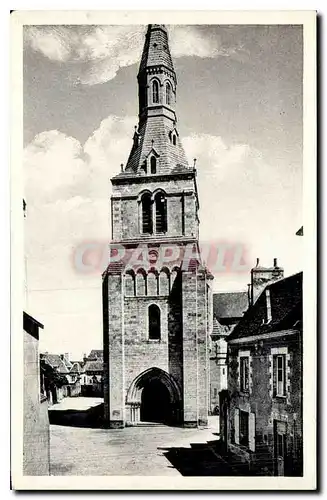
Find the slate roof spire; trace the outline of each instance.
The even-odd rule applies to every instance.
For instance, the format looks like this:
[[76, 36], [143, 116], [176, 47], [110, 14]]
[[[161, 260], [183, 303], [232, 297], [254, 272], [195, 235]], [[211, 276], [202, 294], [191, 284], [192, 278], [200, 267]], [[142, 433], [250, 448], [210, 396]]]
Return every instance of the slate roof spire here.
[[[138, 75], [139, 113], [139, 123], [134, 135], [132, 149], [123, 174], [153, 175], [171, 173], [176, 173], [187, 170], [193, 170], [189, 166], [176, 128], [177, 120], [175, 109], [177, 80], [169, 48], [168, 31], [165, 25], [151, 24], [147, 29]], [[151, 168], [151, 158], [154, 154], [156, 158], [156, 169]]]

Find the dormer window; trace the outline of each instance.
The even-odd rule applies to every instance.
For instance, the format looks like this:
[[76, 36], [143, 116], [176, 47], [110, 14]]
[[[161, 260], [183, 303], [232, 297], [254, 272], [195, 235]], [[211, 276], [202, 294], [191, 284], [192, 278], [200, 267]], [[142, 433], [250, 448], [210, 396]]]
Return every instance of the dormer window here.
[[170, 106], [171, 104], [171, 86], [169, 82], [167, 82], [165, 88], [166, 100], [166, 104]]
[[155, 103], [159, 103], [159, 85], [157, 80], [154, 80], [152, 84], [152, 102]]
[[152, 156], [150, 162], [150, 168], [151, 174], [156, 174], [157, 164], [157, 160], [155, 156]]

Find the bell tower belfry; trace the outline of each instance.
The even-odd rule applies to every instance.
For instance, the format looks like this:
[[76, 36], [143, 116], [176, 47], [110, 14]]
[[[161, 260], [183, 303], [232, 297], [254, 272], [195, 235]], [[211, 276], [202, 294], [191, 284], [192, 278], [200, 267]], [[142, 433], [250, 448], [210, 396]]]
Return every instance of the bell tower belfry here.
[[189, 166], [179, 135], [175, 108], [177, 80], [169, 48], [167, 28], [163, 25], [148, 25], [138, 74], [139, 122], [134, 131], [132, 146], [126, 165], [119, 174], [112, 178], [111, 217], [112, 228], [110, 249], [111, 259], [103, 277], [104, 374], [105, 420], [110, 427], [122, 427], [140, 422], [158, 422], [189, 426], [206, 425], [208, 412], [208, 342], [212, 325], [211, 302], [211, 275], [202, 264], [198, 244], [199, 219], [198, 214], [199, 206], [195, 166]]

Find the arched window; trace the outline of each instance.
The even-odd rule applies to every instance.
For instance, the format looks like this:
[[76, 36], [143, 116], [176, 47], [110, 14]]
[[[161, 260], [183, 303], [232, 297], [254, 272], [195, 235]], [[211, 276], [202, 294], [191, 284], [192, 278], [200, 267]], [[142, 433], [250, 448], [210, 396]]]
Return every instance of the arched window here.
[[136, 295], [138, 296], [142, 296], [146, 295], [146, 275], [144, 271], [139, 269], [136, 275]]
[[152, 202], [150, 193], [144, 193], [141, 199], [142, 211], [142, 233], [147, 234], [152, 234], [153, 229], [152, 216]]
[[165, 233], [167, 230], [167, 207], [166, 198], [164, 194], [160, 192], [156, 194], [155, 199], [155, 214], [156, 232], [159, 233]]
[[160, 309], [157, 305], [153, 304], [149, 306], [149, 339], [154, 340], [160, 340], [161, 336], [160, 314]]
[[124, 277], [125, 295], [128, 296], [134, 296], [135, 294], [135, 277], [133, 271], [127, 271]]
[[160, 271], [159, 280], [159, 291], [160, 295], [169, 295], [169, 273], [168, 269], [163, 269]]
[[157, 160], [155, 156], [152, 156], [150, 162], [150, 166], [151, 174], [156, 174], [156, 172]]
[[158, 281], [157, 276], [154, 271], [149, 271], [147, 278], [147, 295], [154, 296], [158, 295]]
[[171, 105], [171, 97], [172, 99], [171, 90], [171, 86], [169, 82], [167, 82], [165, 88], [166, 99], [166, 103], [167, 105]]
[[172, 138], [173, 145], [176, 145], [176, 135], [174, 134]]
[[157, 81], [158, 80], [154, 80], [152, 86], [152, 102], [154, 103], [158, 103], [159, 101], [159, 85]]

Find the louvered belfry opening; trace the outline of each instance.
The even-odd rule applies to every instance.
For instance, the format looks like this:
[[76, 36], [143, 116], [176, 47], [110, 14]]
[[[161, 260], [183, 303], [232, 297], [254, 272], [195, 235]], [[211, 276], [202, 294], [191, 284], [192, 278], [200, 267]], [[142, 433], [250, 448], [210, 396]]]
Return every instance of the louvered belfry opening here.
[[159, 233], [165, 233], [167, 230], [167, 207], [166, 198], [164, 194], [162, 193], [158, 193], [155, 197], [155, 202], [156, 232]]
[[151, 195], [147, 193], [142, 196], [142, 232], [146, 234], [152, 234], [153, 230], [152, 211], [152, 204]]

